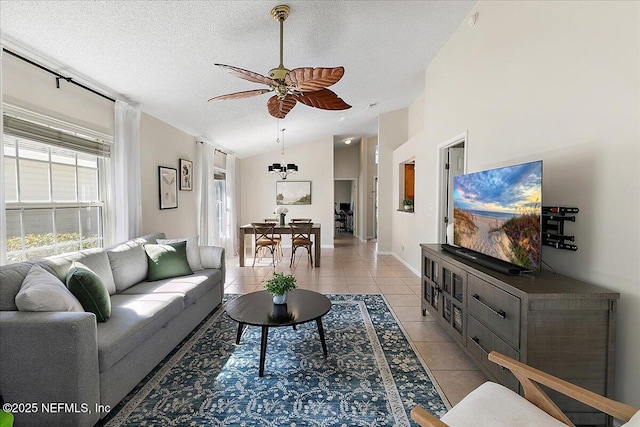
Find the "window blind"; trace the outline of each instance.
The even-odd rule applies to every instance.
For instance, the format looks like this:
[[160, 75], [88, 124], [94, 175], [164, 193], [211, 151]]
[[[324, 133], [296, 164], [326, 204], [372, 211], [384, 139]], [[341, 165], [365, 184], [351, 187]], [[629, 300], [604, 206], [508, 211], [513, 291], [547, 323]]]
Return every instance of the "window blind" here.
[[4, 130], [5, 134], [17, 137], [24, 138], [50, 145], [88, 154], [104, 157], [110, 157], [111, 146], [109, 142], [104, 141], [71, 133], [66, 131], [38, 124], [11, 116], [3, 115]]

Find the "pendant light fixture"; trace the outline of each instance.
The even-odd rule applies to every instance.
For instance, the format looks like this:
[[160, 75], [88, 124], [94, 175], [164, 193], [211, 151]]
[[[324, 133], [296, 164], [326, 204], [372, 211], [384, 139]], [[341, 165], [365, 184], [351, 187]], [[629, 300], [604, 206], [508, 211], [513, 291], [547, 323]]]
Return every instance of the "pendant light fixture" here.
[[[268, 166], [268, 171], [272, 174], [277, 174], [282, 180], [286, 180], [288, 175], [298, 173], [298, 165], [291, 163], [285, 163], [285, 157], [284, 134], [285, 128], [281, 129], [282, 135], [282, 163], [274, 163]], [[276, 142], [280, 144], [279, 129], [279, 120], [277, 123], [277, 137]]]

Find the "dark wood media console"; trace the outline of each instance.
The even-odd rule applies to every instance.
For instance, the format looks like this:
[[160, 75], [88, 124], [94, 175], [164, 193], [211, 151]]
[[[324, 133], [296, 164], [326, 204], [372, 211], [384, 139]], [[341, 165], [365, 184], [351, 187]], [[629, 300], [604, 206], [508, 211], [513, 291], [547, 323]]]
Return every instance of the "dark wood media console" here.
[[[475, 264], [463, 258], [443, 251], [438, 244], [421, 244], [422, 254], [421, 300], [422, 314], [430, 313], [488, 376], [492, 380], [519, 392], [519, 383], [509, 372], [487, 360], [488, 353], [494, 350], [534, 367], [605, 396], [614, 397], [614, 379], [616, 306], [619, 294], [598, 286], [546, 271], [540, 273], [515, 276], [506, 275]], [[571, 399], [549, 391], [550, 396], [576, 425], [611, 425], [612, 421], [609, 417]]]

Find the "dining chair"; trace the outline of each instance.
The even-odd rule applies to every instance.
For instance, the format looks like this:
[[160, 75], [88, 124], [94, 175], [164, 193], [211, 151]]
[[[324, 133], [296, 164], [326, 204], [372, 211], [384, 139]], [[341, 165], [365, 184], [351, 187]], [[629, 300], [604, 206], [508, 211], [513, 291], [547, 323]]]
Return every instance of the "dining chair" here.
[[[274, 235], [273, 239], [275, 240], [277, 244], [276, 251], [276, 255], [278, 259], [279, 260], [283, 258], [282, 239], [282, 237], [280, 233], [276, 233], [274, 229]], [[276, 218], [266, 218], [262, 220], [265, 222], [263, 223], [273, 223], [275, 227], [278, 223], [280, 221]]]
[[296, 223], [311, 223], [312, 221], [312, 219], [310, 218], [295, 218], [291, 219], [291, 222]]
[[297, 248], [302, 247], [307, 250], [310, 263], [313, 269], [312, 245], [314, 244], [311, 238], [312, 226], [314, 225], [310, 222], [295, 222], [291, 221], [289, 225], [291, 229], [292, 243], [290, 267], [292, 266]]
[[254, 256], [252, 267], [255, 266], [255, 262], [259, 252], [263, 250], [268, 250], [271, 252], [273, 265], [275, 266], [275, 256], [278, 244], [275, 239], [274, 232], [275, 223], [266, 222], [262, 223], [251, 223], [252, 227], [253, 227], [255, 247]]

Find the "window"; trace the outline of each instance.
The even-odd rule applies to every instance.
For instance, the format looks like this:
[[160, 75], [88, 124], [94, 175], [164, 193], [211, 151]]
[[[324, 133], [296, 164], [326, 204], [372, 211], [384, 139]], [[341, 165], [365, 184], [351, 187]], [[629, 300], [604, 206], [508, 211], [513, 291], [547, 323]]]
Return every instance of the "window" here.
[[216, 222], [218, 229], [218, 235], [221, 242], [227, 239], [229, 235], [227, 222], [226, 201], [226, 184], [225, 180], [226, 176], [225, 172], [219, 171], [214, 172], [215, 200], [215, 208]]
[[4, 149], [6, 228], [6, 263], [13, 263], [83, 249], [103, 246], [104, 232], [103, 218], [104, 210], [104, 173], [109, 153], [108, 143], [5, 115], [3, 141]]

